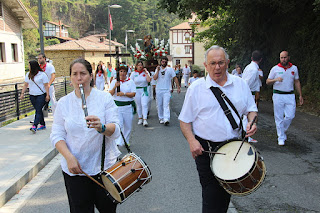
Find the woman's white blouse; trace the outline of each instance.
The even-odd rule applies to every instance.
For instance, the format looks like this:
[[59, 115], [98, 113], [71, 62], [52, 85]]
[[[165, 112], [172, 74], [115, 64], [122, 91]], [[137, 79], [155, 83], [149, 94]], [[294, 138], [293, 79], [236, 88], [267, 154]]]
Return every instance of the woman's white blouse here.
[[[50, 136], [52, 144], [55, 146], [58, 141], [65, 141], [70, 151], [77, 159], [80, 164], [83, 171], [90, 175], [97, 175], [101, 170], [101, 155], [103, 135], [99, 133], [93, 128], [87, 128], [84, 112], [82, 108], [82, 100], [76, 96], [74, 91], [69, 94], [61, 98], [58, 102], [55, 113], [52, 127], [52, 131]], [[121, 154], [114, 140], [120, 136], [118, 112], [117, 106], [115, 104], [112, 97], [109, 93], [92, 88], [90, 95], [86, 98], [86, 102], [88, 111], [88, 115], [94, 115], [99, 117], [102, 124], [115, 123], [116, 128], [114, 133], [110, 137], [106, 136], [105, 161], [105, 169], [111, 167], [116, 161], [117, 157]], [[66, 160], [63, 157], [61, 164], [62, 170], [71, 176], [75, 175], [69, 172]]]

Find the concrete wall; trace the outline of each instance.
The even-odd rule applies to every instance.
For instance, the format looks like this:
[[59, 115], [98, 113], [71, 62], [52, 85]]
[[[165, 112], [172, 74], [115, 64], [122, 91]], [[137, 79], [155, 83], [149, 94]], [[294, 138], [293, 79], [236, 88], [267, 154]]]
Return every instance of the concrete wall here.
[[[195, 41], [194, 48], [194, 64], [198, 66], [202, 69], [204, 70], [205, 68], [203, 64], [205, 60], [205, 55], [206, 49], [204, 47], [204, 43], [196, 42]], [[205, 28], [204, 28], [199, 25], [198, 25], [195, 31], [195, 34], [199, 33], [197, 32], [201, 32], [207, 29]]]
[[[5, 61], [0, 63], [0, 81], [2, 82], [6, 80], [18, 78], [22, 78], [25, 74], [24, 53], [22, 33], [21, 30], [22, 30], [20, 22], [13, 16], [8, 8], [3, 5], [3, 16], [0, 20], [0, 43], [4, 43], [4, 49]], [[13, 61], [11, 44], [16, 44], [17, 46], [16, 57], [17, 55], [17, 61]]]
[[45, 53], [46, 57], [53, 61], [53, 64], [55, 68], [56, 72], [56, 77], [64, 76], [68, 76], [70, 75], [69, 68], [70, 65], [73, 60], [81, 57], [84, 58], [84, 52], [82, 51], [45, 51]]
[[[65, 76], [69, 76], [70, 71], [69, 68], [70, 65], [73, 60], [81, 57], [85, 59], [90, 62], [94, 71], [96, 70], [96, 66], [98, 65], [99, 61], [103, 61], [106, 65], [109, 61], [109, 57], [104, 57], [105, 52], [94, 52], [90, 51], [86, 52], [82, 51], [72, 51], [68, 50], [54, 51], [50, 51], [46, 50], [45, 53], [46, 57], [53, 61], [53, 64], [55, 68], [56, 72], [56, 77]], [[115, 60], [112, 56], [112, 60], [113, 68], [115, 67]]]

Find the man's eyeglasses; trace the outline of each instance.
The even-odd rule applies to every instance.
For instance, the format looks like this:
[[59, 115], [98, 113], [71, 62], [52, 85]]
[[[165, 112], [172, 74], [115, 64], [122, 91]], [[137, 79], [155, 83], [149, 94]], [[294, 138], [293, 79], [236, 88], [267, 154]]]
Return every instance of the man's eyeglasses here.
[[216, 67], [217, 63], [219, 67], [224, 66], [226, 62], [227, 61], [220, 61], [218, 62], [211, 62], [210, 61], [209, 66], [214, 67]]

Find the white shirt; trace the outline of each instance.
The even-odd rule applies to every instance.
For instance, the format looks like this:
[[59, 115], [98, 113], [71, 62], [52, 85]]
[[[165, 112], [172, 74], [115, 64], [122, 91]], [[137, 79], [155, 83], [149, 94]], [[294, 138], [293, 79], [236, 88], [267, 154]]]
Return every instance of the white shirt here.
[[49, 81], [51, 78], [52, 73], [55, 73], [55, 69], [53, 65], [50, 63], [46, 63], [46, 65], [45, 70], [43, 70], [48, 77]]
[[247, 83], [248, 84], [251, 91], [260, 91], [259, 78], [259, 74], [258, 70], [259, 68], [258, 64], [252, 61], [249, 65], [247, 65], [243, 72], [242, 77]]
[[[58, 141], [62, 140], [65, 141], [70, 151], [77, 159], [80, 164], [83, 171], [90, 175], [95, 175], [99, 173], [101, 169], [101, 152], [103, 137], [103, 135], [99, 133], [93, 128], [87, 128], [84, 112], [82, 108], [82, 100], [76, 96], [74, 91], [59, 99], [55, 112], [51, 135], [49, 136], [54, 147]], [[86, 99], [88, 114], [98, 116], [103, 124], [115, 123], [116, 129], [112, 136], [108, 137], [106, 135], [105, 162], [105, 169], [111, 167], [115, 162], [120, 153], [114, 140], [120, 136], [119, 120], [118, 115], [118, 108], [115, 104], [112, 96], [108, 93], [92, 88], [90, 95]], [[62, 157], [61, 166], [63, 171], [71, 176], [75, 175], [69, 172], [66, 160]]]
[[287, 92], [289, 92], [294, 90], [294, 80], [298, 80], [299, 79], [298, 68], [294, 65], [287, 69], [286, 70], [278, 65], [275, 65], [271, 70], [268, 77], [270, 79], [274, 79], [279, 77], [283, 78], [283, 81], [282, 82], [278, 82], [278, 81], [273, 84], [273, 89], [282, 91]]
[[[236, 108], [240, 116], [245, 115], [253, 111], [257, 111], [257, 108], [252, 97], [251, 92], [245, 81], [238, 77], [228, 74], [227, 75], [227, 81], [222, 87], [220, 86], [208, 76], [205, 78], [201, 78], [193, 83], [188, 89], [185, 98], [183, 106], [178, 119], [186, 123], [192, 123], [193, 133], [204, 139], [216, 142], [223, 141], [234, 138], [238, 138], [240, 133], [239, 129], [233, 130], [231, 125], [215, 96], [210, 89], [211, 86], [218, 87], [224, 92]], [[235, 120], [238, 125], [240, 124], [240, 120], [236, 114], [226, 101], [226, 103], [229, 109], [230, 109]]]
[[[34, 76], [34, 81], [33, 81], [28, 77], [29, 73], [28, 71], [25, 77], [25, 82], [28, 83], [29, 87], [29, 94], [34, 96], [41, 95], [47, 92], [46, 91], [44, 84], [49, 82], [47, 75], [44, 72], [40, 71]], [[41, 91], [40, 89], [41, 87]]]
[[[171, 79], [176, 76], [176, 75], [173, 68], [169, 67], [164, 68], [160, 67], [160, 70], [158, 75], [157, 82], [156, 90], [166, 90], [170, 91], [172, 88], [172, 83]], [[156, 74], [158, 71], [159, 70], [156, 70]]]
[[130, 78], [131, 79], [133, 80], [137, 88], [138, 87], [146, 87], [148, 86], [148, 82], [146, 76], [147, 78], [148, 73], [147, 75], [144, 71], [139, 74], [139, 72], [135, 71], [136, 72], [132, 72]]
[[260, 78], [261, 77], [263, 77], [263, 71], [262, 70], [258, 70], [259, 76], [259, 86], [261, 87], [262, 86], [262, 82]]
[[151, 80], [150, 84], [152, 85], [156, 85], [157, 84], [157, 80], [154, 80], [153, 75], [154, 77], [155, 73], [156, 72], [152, 71], [150, 73]]
[[191, 71], [190, 68], [191, 67], [183, 67], [182, 73], [185, 75], [189, 75]]
[[232, 75], [237, 76], [241, 78], [242, 77], [242, 73], [238, 74], [240, 73], [237, 72]]
[[[134, 82], [129, 78], [130, 79], [122, 83], [120, 80], [120, 91], [126, 93], [136, 92], [136, 86]], [[130, 101], [134, 100], [134, 97], [131, 98], [126, 96], [117, 96], [117, 88], [113, 96], [114, 100], [121, 101]], [[110, 88], [113, 88], [114, 86], [117, 81], [116, 79], [111, 82]]]
[[97, 72], [96, 75], [96, 80], [99, 81], [104, 81], [105, 80], [104, 77], [104, 73], [101, 73]]
[[191, 85], [193, 82], [199, 79], [199, 77], [195, 77], [197, 78], [193, 77], [191, 78], [190, 78], [188, 83]]

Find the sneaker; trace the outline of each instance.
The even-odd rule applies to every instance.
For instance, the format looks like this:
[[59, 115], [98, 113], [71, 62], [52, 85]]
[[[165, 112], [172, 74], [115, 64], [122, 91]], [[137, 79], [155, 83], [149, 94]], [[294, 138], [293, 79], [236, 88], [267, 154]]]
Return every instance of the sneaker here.
[[160, 119], [159, 122], [160, 124], [164, 124], [164, 120], [162, 119]]
[[42, 130], [46, 129], [46, 126], [44, 125], [40, 125], [40, 127], [36, 129], [38, 130]]
[[143, 119], [139, 119], [138, 123], [136, 124], [140, 125], [143, 124]]
[[285, 145], [285, 142], [283, 141], [278, 141], [278, 145], [283, 146]]
[[30, 131], [34, 133], [35, 134], [37, 130], [36, 126], [34, 124], [30, 129]]
[[258, 141], [250, 137], [249, 136], [248, 142], [255, 143], [259, 142]]
[[169, 125], [169, 121], [167, 120], [165, 121], [164, 122], [165, 127], [166, 126]]
[[143, 126], [147, 127], [148, 125], [148, 124], [147, 120], [143, 120]]

